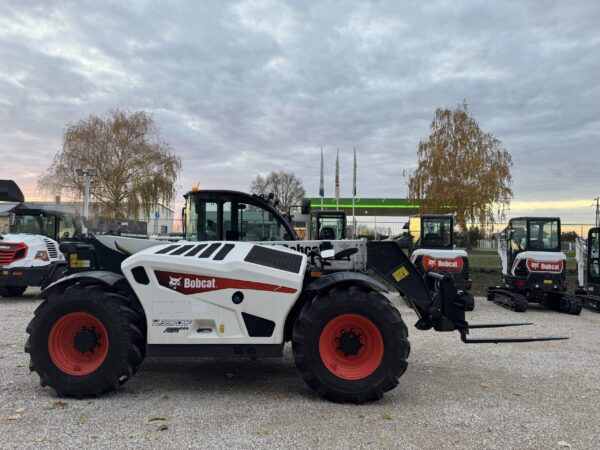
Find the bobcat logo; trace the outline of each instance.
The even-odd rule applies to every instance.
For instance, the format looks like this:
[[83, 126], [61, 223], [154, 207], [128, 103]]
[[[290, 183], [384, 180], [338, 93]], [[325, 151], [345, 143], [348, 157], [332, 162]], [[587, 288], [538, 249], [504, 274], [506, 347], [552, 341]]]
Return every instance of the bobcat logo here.
[[174, 289], [178, 288], [181, 284], [181, 279], [182, 277], [177, 278], [173, 277], [170, 277], [169, 286], [170, 288]]

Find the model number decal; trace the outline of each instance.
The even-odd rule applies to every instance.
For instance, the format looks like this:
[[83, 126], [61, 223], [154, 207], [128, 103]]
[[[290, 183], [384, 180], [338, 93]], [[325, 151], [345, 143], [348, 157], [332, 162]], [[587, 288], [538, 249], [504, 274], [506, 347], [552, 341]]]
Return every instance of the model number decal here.
[[166, 319], [154, 319], [152, 322], [152, 326], [163, 327], [188, 327], [192, 324], [192, 320]]

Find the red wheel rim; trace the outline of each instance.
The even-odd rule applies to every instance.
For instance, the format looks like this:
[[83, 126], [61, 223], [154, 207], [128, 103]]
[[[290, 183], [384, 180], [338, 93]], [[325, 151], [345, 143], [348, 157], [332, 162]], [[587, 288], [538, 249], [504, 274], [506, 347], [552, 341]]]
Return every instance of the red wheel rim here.
[[53, 326], [48, 337], [48, 347], [50, 358], [57, 368], [68, 375], [83, 376], [92, 373], [100, 367], [106, 358], [109, 344], [106, 330], [103, 324], [91, 314], [83, 312], [75, 312], [63, 315]]
[[370, 320], [363, 316], [356, 314], [344, 314], [334, 318], [324, 327], [319, 340], [319, 352], [324, 365], [331, 373], [340, 378], [348, 380], [359, 380], [371, 375], [380, 365], [384, 352], [384, 345], [382, 336], [376, 325]]

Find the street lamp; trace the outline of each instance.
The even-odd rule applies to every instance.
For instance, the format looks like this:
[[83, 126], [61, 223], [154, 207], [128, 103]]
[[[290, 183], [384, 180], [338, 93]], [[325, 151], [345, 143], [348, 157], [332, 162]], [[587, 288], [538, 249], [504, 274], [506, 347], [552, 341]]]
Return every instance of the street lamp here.
[[79, 168], [75, 170], [78, 176], [84, 176], [84, 192], [83, 209], [83, 213], [84, 219], [88, 220], [89, 210], [89, 204], [90, 186], [91, 178], [98, 175], [98, 170], [93, 168], [88, 168], [84, 170]]

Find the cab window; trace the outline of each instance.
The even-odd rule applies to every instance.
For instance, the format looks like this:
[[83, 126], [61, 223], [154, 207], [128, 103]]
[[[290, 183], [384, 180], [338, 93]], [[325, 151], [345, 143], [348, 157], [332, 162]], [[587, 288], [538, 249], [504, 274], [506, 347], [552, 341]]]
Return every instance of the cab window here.
[[438, 247], [449, 247], [452, 243], [451, 231], [452, 221], [450, 217], [437, 217], [433, 218], [429, 217], [427, 218], [422, 218], [423, 231], [421, 246]]
[[345, 221], [343, 217], [337, 216], [333, 216], [329, 217], [325, 216], [319, 216], [319, 239], [324, 240], [339, 240], [344, 239], [345, 225]]
[[279, 241], [290, 240], [290, 237], [286, 229], [276, 216], [259, 205], [248, 202], [233, 200], [223, 202], [223, 223], [224, 239], [228, 240], [251, 241]]
[[559, 244], [559, 224], [557, 220], [531, 220], [529, 227], [529, 248], [533, 250], [558, 250]]
[[57, 237], [62, 240], [72, 238], [76, 233], [76, 229], [73, 218], [69, 217], [61, 217], [59, 223], [59, 233]]
[[38, 234], [44, 234], [42, 219], [40, 216], [16, 215], [15, 218], [14, 231], [15, 233]]
[[197, 240], [202, 241], [220, 240], [218, 225], [218, 205], [216, 201], [207, 201], [205, 202], [199, 202], [196, 204], [197, 216]]
[[527, 224], [525, 220], [516, 220], [511, 222], [510, 235], [510, 249], [513, 254], [520, 252], [525, 251], [527, 244]]

